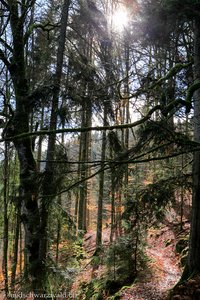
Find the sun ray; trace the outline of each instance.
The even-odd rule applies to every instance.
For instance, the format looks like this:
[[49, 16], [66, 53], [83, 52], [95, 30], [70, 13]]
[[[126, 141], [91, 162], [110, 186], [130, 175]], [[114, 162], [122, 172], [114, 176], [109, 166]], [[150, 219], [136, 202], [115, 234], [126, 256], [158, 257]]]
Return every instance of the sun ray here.
[[116, 30], [121, 31], [128, 25], [129, 19], [127, 10], [124, 8], [120, 7], [113, 13], [112, 20], [113, 26]]
[[118, 5], [112, 12], [109, 17], [110, 25], [112, 29], [113, 30], [117, 32], [121, 32], [127, 27], [130, 19], [128, 11], [125, 6], [121, 5]]

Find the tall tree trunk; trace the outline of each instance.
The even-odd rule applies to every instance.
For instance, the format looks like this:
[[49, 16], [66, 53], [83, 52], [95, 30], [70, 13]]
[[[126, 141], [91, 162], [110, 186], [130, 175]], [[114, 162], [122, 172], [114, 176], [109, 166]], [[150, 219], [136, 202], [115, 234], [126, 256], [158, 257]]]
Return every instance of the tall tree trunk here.
[[[54, 186], [53, 182], [54, 178], [53, 173], [53, 166], [52, 161], [54, 158], [56, 138], [56, 134], [51, 134], [48, 141], [47, 152], [47, 159], [45, 171], [45, 175], [43, 183], [43, 196], [41, 208], [41, 224], [40, 231], [42, 238], [40, 241], [40, 255], [39, 259], [42, 267], [42, 270], [40, 278], [44, 286], [47, 278], [46, 267], [46, 263], [48, 244], [48, 215], [49, 207], [52, 201], [52, 197], [55, 193], [54, 192]], [[62, 77], [63, 62], [64, 56], [66, 36], [66, 32], [68, 21], [68, 14], [69, 10], [70, 0], [64, 0], [62, 8], [61, 22], [60, 29], [60, 34], [57, 55], [57, 61], [55, 78], [54, 83], [54, 89], [52, 103], [50, 121], [50, 130], [55, 130], [57, 127], [57, 113], [59, 101], [60, 86]]]
[[[97, 249], [101, 247], [102, 241], [102, 231], [103, 213], [103, 207], [104, 189], [104, 181], [105, 173], [106, 172], [102, 171], [99, 176], [99, 190], [98, 203], [97, 222], [96, 244], [96, 247]], [[103, 131], [102, 136], [101, 155], [101, 168], [105, 167], [104, 166], [105, 159], [106, 153], [106, 131]], [[107, 108], [105, 103], [104, 108], [104, 121], [103, 123], [105, 127], [107, 124]]]
[[[127, 99], [125, 99], [124, 109], [125, 111], [125, 123], [128, 124], [130, 120], [129, 103], [130, 90], [129, 87], [129, 81], [130, 61], [130, 54], [129, 43], [128, 34], [125, 38], [125, 68], [126, 66], [125, 73], [126, 79], [124, 85], [125, 83], [124, 90], [124, 94], [126, 95]], [[124, 177], [124, 185], [125, 191], [124, 193], [125, 203], [129, 204], [130, 200], [131, 201], [128, 190], [129, 178], [129, 165], [127, 164]], [[129, 145], [129, 128], [126, 128], [125, 131], [124, 142], [124, 146], [128, 151]], [[119, 219], [119, 228], [121, 228], [121, 214], [120, 212]]]
[[[59, 248], [61, 233], [61, 226], [60, 211], [59, 211], [57, 219], [57, 225], [56, 240], [56, 264], [58, 264], [59, 258]], [[62, 207], [61, 195], [59, 195], [58, 198], [58, 203], [59, 207]]]
[[[28, 271], [29, 273], [32, 285], [32, 289], [36, 291], [40, 284], [37, 280], [37, 275], [40, 269], [39, 260], [39, 230], [40, 220], [37, 199], [37, 174], [36, 165], [32, 151], [31, 139], [29, 137], [22, 139], [18, 139], [12, 138], [17, 152], [20, 166], [20, 191], [22, 211], [22, 217], [25, 230], [26, 240], [26, 248], [28, 253], [29, 261]], [[24, 36], [23, 29], [25, 15], [19, 17], [19, 7], [17, 1], [8, 1], [10, 12], [10, 20], [13, 42], [13, 55], [11, 64], [7, 65], [9, 69], [13, 84], [15, 93], [16, 109], [14, 114], [6, 128], [4, 134], [11, 137], [25, 132], [29, 132], [29, 108], [30, 104], [27, 97], [29, 91], [29, 87], [27, 81], [25, 69], [24, 46]]]
[[21, 211], [20, 203], [17, 203], [16, 210], [16, 221], [15, 234], [14, 238], [13, 253], [12, 263], [12, 267], [11, 272], [12, 270], [11, 277], [11, 289], [14, 289], [15, 283], [16, 272], [17, 268], [18, 260], [18, 251], [20, 228], [20, 209]]
[[[87, 162], [89, 160], [91, 149], [90, 144], [91, 136], [90, 132], [83, 132], [82, 134], [81, 132], [80, 145], [80, 159], [82, 162], [80, 169], [80, 175], [81, 179], [87, 178], [89, 174], [89, 170]], [[78, 229], [81, 230], [86, 231], [87, 229], [88, 202], [88, 181], [84, 181], [81, 185], [80, 190], [79, 206], [78, 213]], [[92, 112], [91, 107], [91, 103], [90, 99], [85, 98], [84, 103], [82, 107], [83, 110], [82, 115], [82, 127], [90, 127], [91, 125], [91, 118]]]
[[113, 240], [115, 236], [116, 229], [115, 214], [115, 191], [114, 174], [114, 170], [113, 173], [111, 168], [111, 171], [111, 200], [111, 227], [110, 238], [110, 242], [113, 242]]
[[[39, 173], [41, 169], [41, 164], [42, 152], [42, 148], [43, 136], [41, 136], [43, 135], [39, 136], [38, 144], [37, 157], [37, 169]], [[40, 127], [42, 130], [44, 123], [44, 105], [42, 108], [41, 115]]]
[[5, 149], [4, 166], [3, 177], [4, 185], [3, 190], [4, 210], [4, 221], [3, 244], [3, 257], [2, 266], [4, 278], [5, 288], [6, 297], [9, 291], [8, 282], [8, 228], [9, 230], [8, 225], [9, 225], [8, 220], [8, 194], [7, 196], [8, 188], [8, 149], [9, 147], [7, 142], [5, 142]]
[[[86, 218], [87, 198], [87, 181], [83, 181], [80, 187], [79, 199], [78, 210], [78, 229], [82, 231], [86, 231]], [[80, 159], [82, 163], [80, 167], [80, 176], [81, 180], [85, 180], [83, 179], [87, 177], [87, 162], [86, 164], [87, 158], [87, 154], [88, 140], [87, 138], [88, 134], [87, 132], [83, 132], [82, 134], [81, 132], [80, 143]], [[86, 99], [83, 99], [84, 102], [82, 106], [82, 128], [87, 127], [87, 106]]]
[[[194, 154], [193, 167], [193, 188], [192, 211], [192, 215], [190, 235], [189, 244], [189, 248], [188, 261], [182, 277], [183, 279], [187, 278], [191, 275], [196, 273], [200, 273], [200, 151], [196, 151]], [[194, 80], [200, 80], [200, 19], [196, 18], [194, 26], [195, 26], [194, 35], [195, 40], [194, 47]], [[194, 132], [194, 138], [196, 142], [200, 143], [200, 88], [195, 92], [194, 101], [194, 125], [195, 123]]]
[[24, 259], [24, 263], [23, 260], [23, 241], [24, 235], [23, 237], [22, 226], [20, 222], [20, 227], [19, 238], [20, 242], [19, 249], [19, 266], [20, 278], [21, 281], [22, 277], [22, 273], [23, 275], [22, 269], [23, 271], [23, 264], [25, 267], [25, 256]]

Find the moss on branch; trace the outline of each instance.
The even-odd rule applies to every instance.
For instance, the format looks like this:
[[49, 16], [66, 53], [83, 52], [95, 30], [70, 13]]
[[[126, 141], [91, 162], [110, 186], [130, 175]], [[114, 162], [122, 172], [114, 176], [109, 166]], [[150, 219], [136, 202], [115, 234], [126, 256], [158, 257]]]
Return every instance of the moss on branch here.
[[145, 88], [139, 88], [136, 92], [131, 94], [131, 95], [127, 97], [123, 97], [120, 92], [120, 87], [118, 84], [118, 92], [121, 100], [122, 99], [130, 99], [138, 96], [148, 92], [156, 87], [161, 85], [162, 83], [171, 78], [181, 71], [181, 70], [186, 69], [192, 65], [193, 63], [193, 59], [191, 59], [191, 61], [187, 63], [179, 63], [177, 64], [168, 71], [166, 75], [158, 79], [155, 79], [155, 80], [149, 87], [144, 89]]
[[161, 105], [157, 105], [151, 109], [150, 110], [147, 115], [142, 118], [139, 120], [133, 123], [127, 124], [118, 125], [104, 126], [84, 127], [74, 128], [69, 128], [53, 130], [44, 130], [32, 132], [27, 132], [10, 137], [6, 138], [0, 140], [0, 142], [2, 142], [6, 140], [8, 141], [12, 141], [22, 139], [24, 139], [28, 137], [35, 136], [47, 135], [65, 133], [76, 133], [93, 131], [97, 131], [110, 130], [119, 129], [130, 128], [135, 127], [143, 123], [149, 119], [150, 119], [152, 114], [157, 110], [161, 110]]
[[49, 22], [48, 22], [44, 24], [40, 23], [34, 23], [29, 25], [29, 27], [24, 36], [24, 43], [25, 45], [28, 39], [35, 29], [41, 29], [42, 31], [46, 31], [49, 37], [50, 30], [51, 31], [57, 27], [59, 27], [59, 25], [57, 24], [52, 24]]
[[190, 62], [185, 64], [181, 63], [176, 64], [176, 65], [169, 70], [167, 74], [158, 80], [150, 87], [153, 88], [155, 87], [153, 86], [159, 85], [163, 82], [171, 78], [177, 74], [177, 73], [186, 68], [187, 68], [193, 64], [193, 61]]
[[185, 100], [187, 104], [190, 108], [192, 107], [191, 102], [192, 102], [192, 98], [196, 90], [197, 91], [199, 88], [200, 90], [200, 81], [199, 79], [197, 80], [189, 87], [187, 91], [186, 100]]

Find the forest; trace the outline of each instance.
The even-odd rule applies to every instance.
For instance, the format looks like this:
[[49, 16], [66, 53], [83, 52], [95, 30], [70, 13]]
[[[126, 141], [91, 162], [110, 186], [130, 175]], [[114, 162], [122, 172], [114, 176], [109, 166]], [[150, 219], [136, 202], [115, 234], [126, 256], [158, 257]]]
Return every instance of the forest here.
[[200, 300], [200, 0], [0, 0], [0, 219], [0, 299], [103, 300], [167, 300]]

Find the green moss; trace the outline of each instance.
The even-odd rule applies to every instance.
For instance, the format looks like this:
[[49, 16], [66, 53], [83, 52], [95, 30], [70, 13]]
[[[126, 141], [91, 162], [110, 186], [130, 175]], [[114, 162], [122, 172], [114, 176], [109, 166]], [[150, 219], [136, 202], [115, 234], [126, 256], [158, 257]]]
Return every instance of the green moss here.
[[187, 91], [186, 100], [185, 100], [187, 104], [191, 106], [191, 101], [195, 91], [199, 89], [200, 89], [200, 80], [196, 80], [188, 89]]
[[[105, 288], [105, 278], [101, 278], [103, 279], [95, 279], [88, 283], [84, 282], [81, 284], [80, 291], [80, 295], [81, 299], [88, 300], [101, 300], [103, 299], [103, 295]], [[83, 297], [84, 295], [84, 299]], [[79, 297], [78, 298], [79, 300]]]

